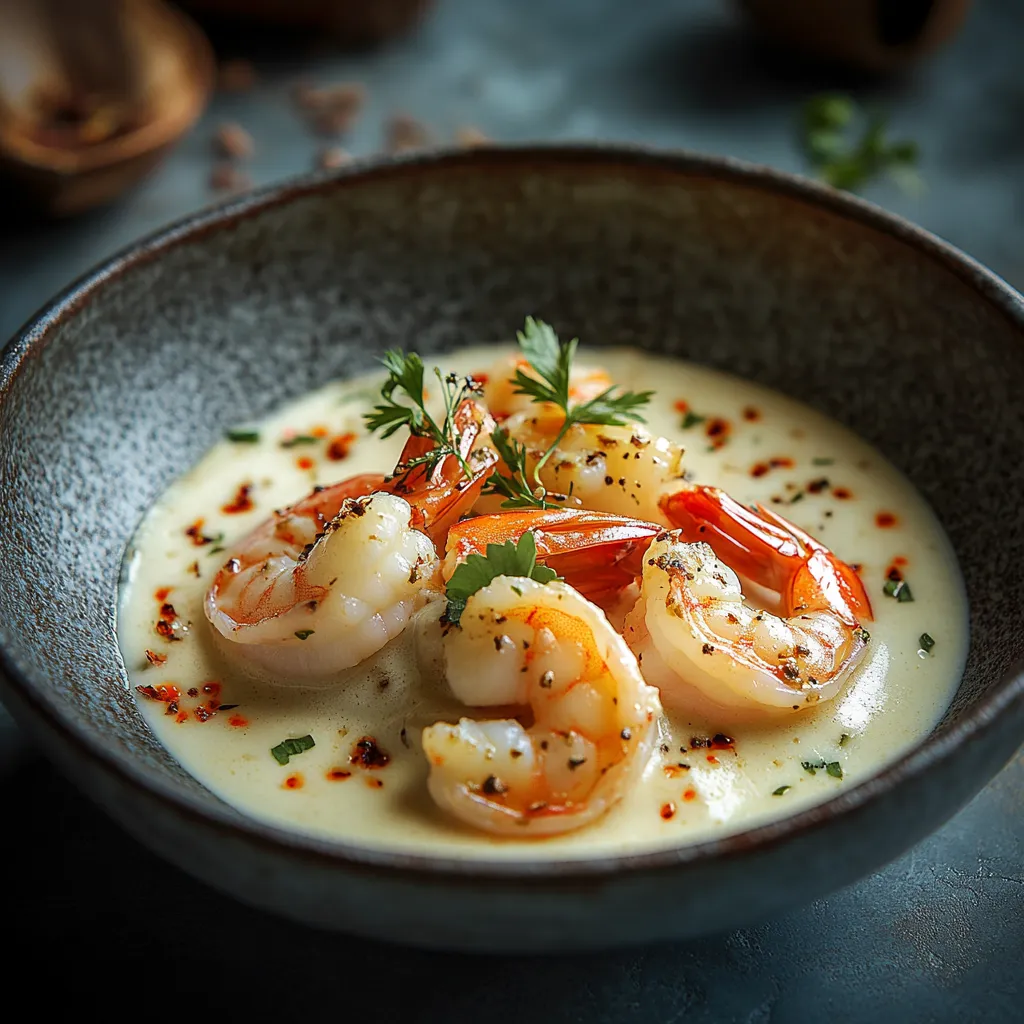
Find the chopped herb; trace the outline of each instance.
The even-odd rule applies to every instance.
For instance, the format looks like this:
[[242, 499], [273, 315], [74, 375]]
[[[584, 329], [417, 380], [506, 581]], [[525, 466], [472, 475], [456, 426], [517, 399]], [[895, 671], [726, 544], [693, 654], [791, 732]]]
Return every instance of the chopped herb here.
[[772, 796], [780, 796], [793, 787], [790, 785], [782, 785], [773, 791]]
[[707, 417], [703, 415], [700, 415], [688, 410], [684, 415], [680, 423], [680, 429], [689, 429], [696, 425], [705, 421]]
[[220, 553], [226, 550], [223, 546], [218, 545], [209, 549], [207, 553], [209, 555]]
[[306, 751], [314, 747], [315, 743], [310, 734], [302, 737], [285, 739], [279, 744], [271, 749], [271, 754], [280, 765], [287, 765], [291, 757]]
[[[457, 625], [468, 600], [474, 594], [500, 576], [526, 577], [540, 583], [545, 584], [558, 578], [554, 570], [536, 563], [536, 542], [532, 533], [527, 530], [517, 542], [509, 541], [502, 545], [488, 544], [485, 555], [472, 554], [456, 568], [446, 587], [448, 602], [446, 617], [450, 623]], [[521, 596], [523, 591], [513, 586], [513, 590]]]
[[[837, 95], [823, 95], [810, 99], [804, 107], [802, 141], [808, 161], [821, 179], [836, 188], [855, 191], [880, 174], [887, 173], [908, 191], [920, 189], [921, 181], [915, 169], [918, 159], [917, 145], [909, 141], [891, 142], [886, 139], [887, 124], [883, 117], [861, 115], [854, 101], [848, 97]], [[856, 119], [865, 126], [859, 139], [853, 140], [849, 135]]]
[[226, 431], [226, 436], [228, 440], [234, 443], [257, 443], [260, 439], [260, 435], [258, 431], [252, 430], [233, 430]]
[[827, 763], [826, 767], [826, 771], [829, 776], [838, 779], [843, 779], [843, 772], [841, 764], [837, 761]]
[[310, 636], [314, 634], [315, 631], [311, 629], [304, 629], [302, 630], [295, 631], [294, 635], [299, 639], [304, 641]]
[[[453, 374], [443, 375], [436, 367], [434, 371], [440, 384], [445, 406], [445, 418], [440, 424], [426, 411], [424, 397], [424, 366], [419, 354], [389, 349], [381, 361], [389, 373], [380, 391], [381, 402], [363, 417], [370, 433], [380, 432], [382, 438], [388, 438], [404, 426], [413, 436], [431, 439], [435, 446], [427, 453], [397, 467], [396, 474], [400, 474], [422, 465], [429, 471], [449, 455], [456, 455], [466, 477], [471, 477], [471, 470], [460, 450], [460, 439], [455, 422], [455, 413], [465, 399], [479, 391], [479, 384], [471, 377], [460, 378]], [[394, 397], [396, 392], [403, 393], [411, 404], [398, 403]]]
[[794, 504], [804, 499], [804, 492], [798, 491], [791, 497], [789, 503]]
[[862, 627], [858, 627], [853, 630], [853, 634], [864, 642], [868, 642], [870, 639], [870, 633]]
[[838, 743], [841, 747], [846, 745], [850, 739], [850, 734], [844, 733], [840, 736]]
[[823, 760], [813, 761], [815, 762], [807, 761], [801, 762], [802, 766], [808, 773], [812, 775], [816, 774], [816, 770], [826, 768], [826, 764]]
[[900, 603], [912, 602], [914, 599], [909, 586], [905, 580], [886, 579], [883, 589], [884, 595], [894, 598]]
[[812, 459], [812, 464], [816, 466], [825, 466], [834, 464], [834, 458], [826, 457], [816, 457]]
[[511, 481], [496, 472], [488, 480], [486, 493], [502, 493], [508, 500], [501, 505], [506, 508], [538, 507], [545, 508], [557, 507], [547, 501], [547, 492], [541, 481], [540, 472], [569, 429], [575, 424], [612, 425], [622, 426], [635, 421], [645, 421], [639, 411], [650, 401], [653, 391], [615, 393], [613, 386], [586, 402], [570, 405], [570, 387], [572, 364], [579, 339], [562, 343], [548, 323], [527, 316], [524, 328], [517, 336], [520, 347], [535, 377], [517, 368], [513, 378], [516, 394], [525, 395], [537, 403], [552, 403], [560, 408], [565, 417], [559, 432], [533, 468], [531, 473], [527, 474], [525, 449], [505, 437], [496, 439], [495, 446], [512, 475]]
[[919, 638], [919, 642], [922, 650], [929, 652], [934, 648], [936, 641], [927, 633], [922, 633]]
[[288, 438], [280, 442], [280, 447], [288, 449], [301, 445], [317, 444], [320, 439], [311, 435], [303, 435], [299, 434]]

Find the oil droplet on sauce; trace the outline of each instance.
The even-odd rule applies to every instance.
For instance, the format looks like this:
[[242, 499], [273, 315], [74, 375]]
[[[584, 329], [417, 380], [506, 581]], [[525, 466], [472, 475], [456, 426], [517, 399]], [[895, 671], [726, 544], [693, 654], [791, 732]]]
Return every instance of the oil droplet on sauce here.
[[296, 462], [297, 467], [301, 470], [311, 470], [314, 466], [314, 460], [306, 456], [302, 456], [297, 459]]
[[241, 715], [231, 715], [228, 721], [230, 726], [237, 728], [241, 728], [245, 727], [249, 724], [248, 719]]
[[840, 500], [848, 500], [852, 499], [853, 495], [851, 491], [844, 487], [837, 487], [833, 489], [833, 496]]
[[352, 773], [350, 771], [340, 768], [331, 768], [326, 774], [326, 778], [330, 781], [343, 781], [351, 777]]
[[683, 792], [683, 799], [688, 802], [693, 800], [697, 797], [696, 790], [690, 788]]
[[875, 520], [876, 524], [879, 528], [890, 528], [896, 525], [898, 520], [895, 514], [887, 511], [881, 511], [876, 514]]
[[743, 409], [742, 413], [744, 420], [751, 422], [755, 422], [759, 420], [761, 415], [759, 410], [756, 407], [748, 406]]

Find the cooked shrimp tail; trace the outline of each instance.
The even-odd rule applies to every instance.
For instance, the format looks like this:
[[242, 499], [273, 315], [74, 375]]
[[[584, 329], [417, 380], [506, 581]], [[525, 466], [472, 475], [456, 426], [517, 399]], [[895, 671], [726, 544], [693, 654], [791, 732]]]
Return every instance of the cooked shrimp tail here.
[[670, 523], [683, 531], [688, 540], [707, 542], [722, 561], [740, 575], [779, 594], [782, 614], [788, 617], [805, 610], [829, 610], [849, 624], [872, 619], [871, 603], [863, 584], [854, 570], [813, 537], [770, 509], [760, 504], [748, 509], [717, 487], [696, 486], [679, 490], [662, 498], [661, 507]]
[[454, 413], [454, 422], [458, 439], [458, 451], [432, 463], [423, 460], [434, 447], [434, 442], [427, 438], [412, 435], [405, 445], [394, 474], [384, 488], [409, 499], [414, 505], [413, 525], [427, 534], [437, 546], [441, 547], [451, 525], [472, 508], [479, 496], [486, 480], [498, 461], [498, 454], [487, 444], [495, 424], [484, 405], [472, 399], [465, 399]]
[[643, 554], [661, 527], [637, 519], [605, 513], [571, 509], [512, 511], [481, 516], [455, 524], [448, 533], [447, 552], [443, 570], [445, 579], [450, 578], [457, 566], [471, 554], [484, 554], [488, 545], [516, 541], [528, 531], [532, 533], [536, 543], [538, 561], [548, 566], [585, 597], [599, 602], [616, 594], [641, 574]]

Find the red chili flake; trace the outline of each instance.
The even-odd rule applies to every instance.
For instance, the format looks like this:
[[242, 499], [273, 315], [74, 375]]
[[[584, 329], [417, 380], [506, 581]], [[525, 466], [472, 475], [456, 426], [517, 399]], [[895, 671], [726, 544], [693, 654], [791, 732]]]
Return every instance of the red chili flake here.
[[898, 582], [904, 579], [902, 568], [908, 564], [908, 560], [902, 556], [897, 556], [892, 561], [886, 571], [886, 578]]
[[363, 779], [367, 785], [372, 788], [383, 788], [384, 784], [383, 780], [378, 778], [368, 777]]
[[304, 779], [301, 773], [295, 773], [286, 777], [282, 785], [282, 788], [293, 789], [300, 789], [304, 784]]
[[683, 799], [688, 802], [692, 801], [696, 798], [697, 794], [694, 788], [690, 788], [685, 790], [683, 794]]
[[749, 422], [754, 422], [760, 419], [761, 413], [756, 407], [751, 406], [747, 406], [743, 409], [742, 414], [744, 419]]
[[718, 733], [713, 736], [708, 748], [715, 750], [735, 750], [735, 741], [731, 738], [724, 734]]
[[231, 726], [238, 728], [247, 726], [249, 724], [247, 719], [241, 715], [236, 714], [231, 716], [228, 721]]
[[162, 618], [156, 622], [155, 627], [157, 634], [167, 641], [175, 641], [181, 639], [175, 633], [172, 620]]
[[674, 404], [674, 408], [678, 413], [683, 414], [687, 413], [690, 409], [689, 403], [687, 401], [679, 399]]
[[716, 447], [720, 447], [726, 443], [731, 428], [729, 422], [723, 418], [717, 417], [709, 419], [706, 425], [705, 430], [706, 435]]
[[194, 698], [198, 696], [198, 689], [195, 687], [193, 687], [188, 689], [187, 693], [189, 697], [193, 697]]
[[198, 546], [203, 546], [213, 542], [213, 538], [202, 533], [204, 518], [199, 518], [193, 524], [186, 528], [184, 532], [192, 541], [193, 545]]
[[197, 720], [202, 723], [206, 722], [216, 713], [216, 709], [203, 704], [198, 704], [194, 710], [194, 715]]
[[350, 757], [350, 764], [369, 769], [379, 769], [385, 767], [390, 762], [390, 756], [380, 747], [372, 736], [364, 736], [356, 742]]
[[180, 697], [180, 691], [177, 686], [172, 683], [169, 683], [156, 686], [137, 686], [136, 691], [150, 699], [168, 703], [177, 701]]
[[769, 465], [763, 462], [758, 462], [750, 470], [750, 476], [757, 478], [766, 475], [769, 471]]
[[706, 759], [709, 763], [714, 764], [718, 764], [719, 760], [716, 755], [711, 754], [706, 755]]
[[773, 468], [792, 468], [795, 464], [793, 459], [789, 457], [772, 457], [769, 461], [770, 466]]
[[662, 819], [667, 820], [671, 819], [674, 815], [676, 810], [675, 805], [671, 802], [667, 802], [660, 808], [660, 815]]
[[848, 500], [853, 498], [852, 492], [848, 489], [844, 487], [835, 487], [832, 492], [835, 498], [842, 500]]
[[154, 596], [156, 601], [162, 604], [164, 603], [171, 592], [173, 588], [171, 587], [163, 587], [154, 592]]
[[898, 524], [898, 520], [895, 514], [887, 511], [881, 511], [876, 514], [875, 520], [876, 524], [879, 528], [890, 528]]
[[313, 468], [315, 464], [313, 459], [307, 456], [303, 456], [296, 459], [296, 464], [299, 469], [304, 470], [309, 470]]
[[240, 485], [232, 499], [226, 504], [222, 506], [222, 512], [229, 514], [234, 514], [247, 512], [254, 508], [254, 503], [250, 496], [251, 491], [253, 487], [252, 483], [247, 482]]
[[188, 720], [188, 713], [185, 711], [179, 711], [177, 715], [176, 720], [179, 724], [184, 722]]
[[810, 481], [807, 485], [806, 489], [809, 493], [816, 494], [820, 493], [828, 488], [829, 482], [827, 478], [822, 477], [815, 480]]
[[321, 425], [317, 425], [310, 429], [309, 434], [312, 437], [319, 439], [325, 438], [328, 434], [327, 428]]
[[330, 781], [343, 781], [351, 777], [352, 772], [336, 767], [328, 770], [325, 777]]
[[336, 436], [332, 439], [327, 447], [326, 453], [328, 458], [335, 461], [340, 461], [346, 459], [350, 453], [353, 443], [357, 440], [357, 434], [351, 432]]
[[148, 662], [152, 665], [159, 667], [164, 665], [167, 660], [167, 656], [147, 649], [145, 653]]

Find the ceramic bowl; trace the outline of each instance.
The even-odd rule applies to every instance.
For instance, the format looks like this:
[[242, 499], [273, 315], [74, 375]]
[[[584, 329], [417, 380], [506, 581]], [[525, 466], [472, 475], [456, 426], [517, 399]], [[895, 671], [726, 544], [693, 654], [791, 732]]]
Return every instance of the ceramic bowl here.
[[[784, 175], [719, 159], [616, 148], [479, 149], [386, 160], [272, 189], [192, 218], [129, 249], [70, 288], [8, 345], [0, 369], [0, 623], [6, 704], [78, 786], [157, 853], [245, 901], [313, 924], [406, 942], [472, 950], [563, 949], [658, 940], [741, 926], [853, 881], [895, 857], [951, 816], [999, 770], [1024, 736], [1024, 573], [1024, 481], [1019, 454], [1024, 448], [1024, 301], [1004, 283], [946, 244], [860, 201]], [[846, 424], [880, 449], [932, 503], [960, 558], [972, 608], [970, 656], [956, 700], [932, 735], [881, 773], [815, 808], [735, 836], [656, 853], [568, 862], [476, 863], [375, 852], [292, 833], [242, 817], [182, 771], [146, 727], [129, 692], [115, 637], [116, 593], [124, 547], [152, 500], [232, 424], [258, 417], [329, 378], [366, 371], [386, 345], [433, 353], [503, 334], [531, 310], [595, 344], [634, 345], [726, 369], [802, 399]]]

